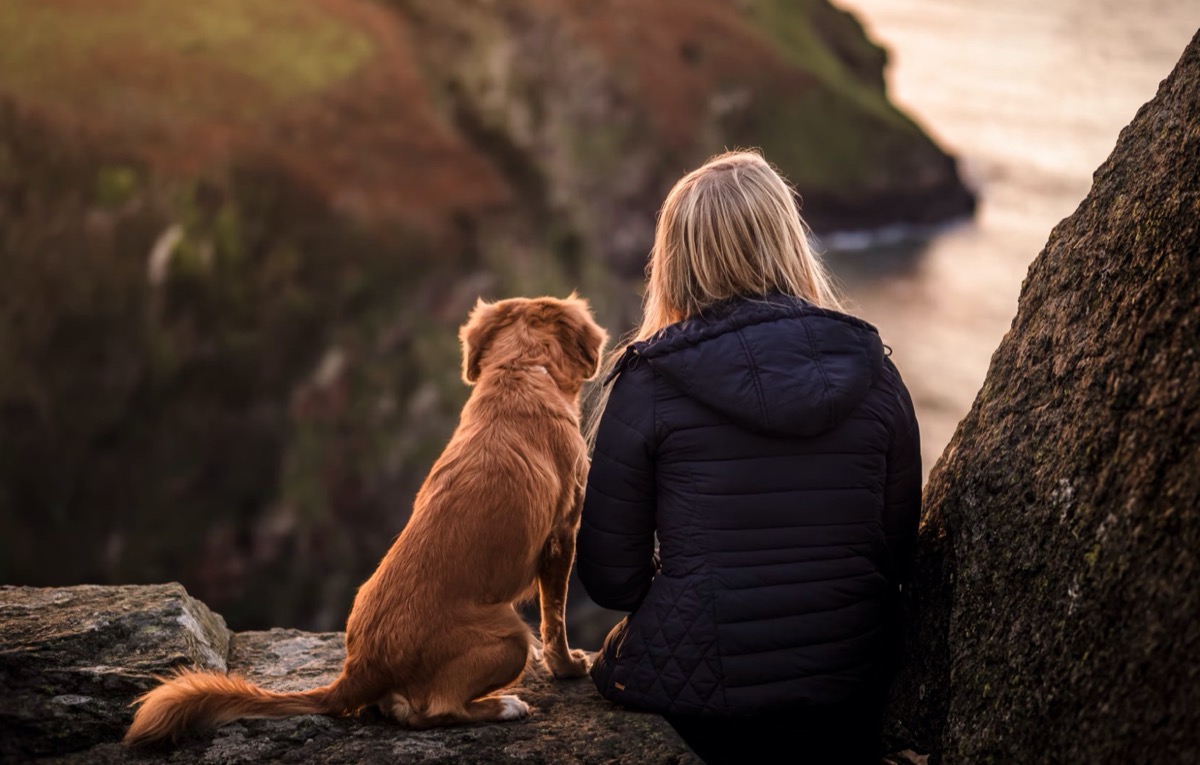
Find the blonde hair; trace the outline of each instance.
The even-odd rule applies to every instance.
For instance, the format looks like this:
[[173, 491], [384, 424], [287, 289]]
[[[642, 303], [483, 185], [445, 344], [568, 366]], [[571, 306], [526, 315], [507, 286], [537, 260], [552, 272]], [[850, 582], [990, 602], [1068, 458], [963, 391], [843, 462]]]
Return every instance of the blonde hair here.
[[610, 389], [604, 383], [630, 343], [648, 339], [665, 327], [701, 313], [707, 308], [733, 297], [755, 298], [774, 293], [799, 297], [819, 307], [841, 310], [841, 304], [829, 275], [810, 245], [808, 228], [800, 216], [792, 186], [757, 151], [734, 151], [715, 156], [679, 180], [668, 194], [659, 214], [654, 242], [647, 267], [648, 279], [641, 324], [610, 352], [593, 393], [585, 435], [592, 445]]

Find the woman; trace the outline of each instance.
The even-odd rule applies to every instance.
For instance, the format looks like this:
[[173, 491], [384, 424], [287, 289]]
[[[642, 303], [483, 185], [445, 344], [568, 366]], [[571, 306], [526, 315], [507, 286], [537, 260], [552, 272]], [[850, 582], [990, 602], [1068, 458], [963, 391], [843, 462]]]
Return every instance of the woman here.
[[594, 449], [577, 549], [577, 567], [585, 588], [598, 605], [631, 613], [608, 636], [591, 673], [603, 696], [623, 705], [662, 713], [706, 762], [879, 762], [879, 717], [900, 639], [898, 592], [908, 570], [920, 509], [921, 470], [918, 429], [909, 395], [873, 326], [841, 311], [828, 277], [813, 254], [789, 184], [757, 153], [735, 152], [716, 157], [678, 182], [661, 210], [650, 262], [643, 320], [628, 348], [615, 350], [590, 431]]

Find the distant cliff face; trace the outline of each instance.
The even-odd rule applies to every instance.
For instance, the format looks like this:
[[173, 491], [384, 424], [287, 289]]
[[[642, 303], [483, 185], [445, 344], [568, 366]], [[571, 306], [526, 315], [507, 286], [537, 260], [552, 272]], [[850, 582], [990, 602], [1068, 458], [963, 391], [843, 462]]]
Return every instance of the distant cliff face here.
[[661, 197], [680, 174], [726, 146], [759, 146], [797, 183], [810, 223], [823, 229], [942, 219], [967, 212], [972, 204], [951, 160], [885, 98], [882, 55], [854, 19], [820, 0], [517, 2], [323, 0], [298, 6], [265, 0], [219, 0], [177, 8], [146, 0], [58, 4], [8, 0], [0, 12], [0, 581], [48, 584], [181, 579], [240, 626], [339, 626], [352, 595], [406, 519], [410, 498], [451, 430], [464, 397], [454, 330], [477, 295], [584, 292], [615, 336], [632, 322], [637, 295], [622, 278], [640, 275]]
[[1097, 170], [1092, 190], [1073, 215], [1058, 225], [1029, 271], [1012, 328], [997, 350], [982, 391], [928, 480], [907, 667], [898, 684], [892, 719], [898, 732], [948, 763], [1087, 762], [1179, 763], [1200, 761], [1200, 587], [1200, 343], [1200, 32], [1154, 97], [1122, 133], [1110, 158]]
[[671, 183], [706, 157], [732, 147], [757, 146], [793, 180], [804, 199], [805, 216], [817, 230], [868, 228], [898, 222], [935, 222], [970, 212], [973, 202], [957, 175], [954, 162], [887, 100], [883, 82], [884, 51], [868, 40], [856, 19], [821, 0], [754, 0], [749, 2], [608, 0], [581, 5], [563, 0], [525, 1], [498, 5], [396, 0], [416, 40], [416, 55], [438, 99], [469, 144], [485, 153], [521, 205], [533, 204], [570, 228], [581, 250], [639, 275], [652, 237], [653, 215]]

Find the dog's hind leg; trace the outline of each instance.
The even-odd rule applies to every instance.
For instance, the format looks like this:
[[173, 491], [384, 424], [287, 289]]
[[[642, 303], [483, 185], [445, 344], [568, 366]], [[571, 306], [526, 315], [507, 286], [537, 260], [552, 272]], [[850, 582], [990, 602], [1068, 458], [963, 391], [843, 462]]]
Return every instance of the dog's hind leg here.
[[486, 697], [469, 702], [465, 707], [466, 715], [474, 722], [496, 721], [510, 721], [526, 718], [531, 710], [528, 704], [515, 695], [497, 695]]
[[460, 715], [457, 711], [435, 715], [416, 713], [406, 697], [394, 691], [379, 702], [379, 707], [383, 713], [401, 725], [417, 729], [461, 723], [518, 720], [529, 715], [529, 706], [516, 695], [487, 696], [481, 699], [473, 700], [464, 705]]
[[431, 715], [411, 714], [405, 724], [409, 727], [418, 730], [462, 724], [515, 721], [526, 718], [530, 712], [530, 706], [516, 695], [500, 695], [488, 696], [468, 702], [457, 709]]
[[508, 635], [497, 639], [494, 632], [472, 631], [465, 641], [470, 647], [455, 657], [438, 672], [434, 680], [436, 686], [421, 703], [412, 703], [406, 724], [417, 729], [466, 723], [517, 720], [529, 715], [529, 706], [518, 697], [510, 695], [490, 695], [517, 682], [521, 676], [527, 663], [530, 645], [528, 628], [514, 615], [515, 623]]

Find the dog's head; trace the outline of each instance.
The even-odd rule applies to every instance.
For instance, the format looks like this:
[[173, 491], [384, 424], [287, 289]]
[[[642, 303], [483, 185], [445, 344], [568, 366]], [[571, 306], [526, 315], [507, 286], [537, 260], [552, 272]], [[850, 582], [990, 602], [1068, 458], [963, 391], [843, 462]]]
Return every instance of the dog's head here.
[[479, 300], [459, 334], [463, 349], [463, 378], [469, 384], [475, 383], [486, 370], [493, 367], [544, 366], [563, 390], [577, 391], [582, 382], [596, 375], [607, 334], [595, 321], [585, 300], [573, 293], [567, 298], [513, 298], [491, 303]]

